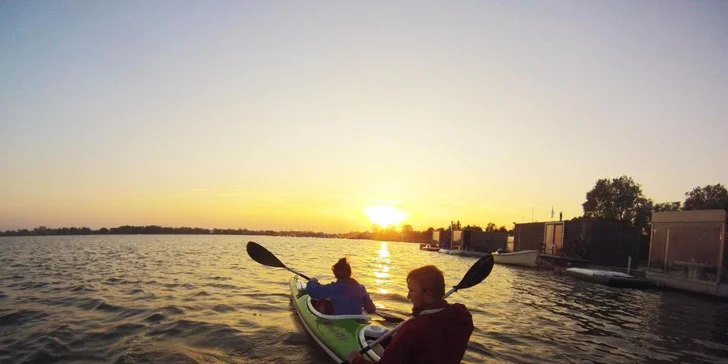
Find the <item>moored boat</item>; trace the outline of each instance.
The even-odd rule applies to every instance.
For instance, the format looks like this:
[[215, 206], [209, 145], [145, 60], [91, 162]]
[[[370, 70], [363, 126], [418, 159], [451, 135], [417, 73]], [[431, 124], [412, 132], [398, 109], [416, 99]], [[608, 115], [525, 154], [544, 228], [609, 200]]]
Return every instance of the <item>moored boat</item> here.
[[474, 257], [484, 257], [492, 254], [490, 253], [481, 252], [468, 250], [463, 250], [462, 252], [461, 250], [461, 255], [465, 256]]
[[500, 252], [493, 253], [494, 261], [497, 264], [505, 264], [522, 266], [529, 267], [534, 267], [539, 256], [539, 252], [535, 250], [525, 250], [509, 253], [498, 253]]
[[462, 255], [463, 250], [453, 249], [439, 249], [439, 252], [442, 253], [450, 255]]
[[433, 246], [430, 244], [425, 244], [423, 243], [419, 245], [419, 249], [422, 250], [434, 252], [437, 252], [441, 249], [437, 246]]
[[654, 287], [653, 283], [643, 279], [640, 279], [628, 274], [620, 272], [582, 268], [567, 268], [564, 274], [587, 281], [601, 284], [613, 287], [624, 288], [630, 288], [645, 289]]

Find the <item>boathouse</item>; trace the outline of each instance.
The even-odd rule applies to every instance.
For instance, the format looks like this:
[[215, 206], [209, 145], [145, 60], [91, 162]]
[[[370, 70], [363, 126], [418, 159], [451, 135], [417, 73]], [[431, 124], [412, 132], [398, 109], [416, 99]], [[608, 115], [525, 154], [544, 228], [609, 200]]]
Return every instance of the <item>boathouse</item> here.
[[656, 212], [652, 214], [652, 227], [648, 267], [646, 274], [648, 279], [664, 286], [695, 292], [728, 297], [728, 248], [725, 236], [728, 220], [726, 210], [697, 210], [687, 211]]
[[444, 249], [464, 250], [477, 252], [490, 253], [494, 252], [500, 249], [506, 249], [508, 240], [508, 234], [499, 232], [488, 232], [466, 229], [468, 230], [456, 230], [452, 231], [446, 230], [433, 230], [430, 245], [438, 246]]
[[630, 224], [620, 222], [591, 219], [577, 219], [579, 220], [542, 222], [515, 224], [514, 235], [513, 251], [536, 250], [541, 253], [541, 257], [557, 264], [566, 262], [584, 265], [596, 265], [606, 267], [616, 267], [636, 269], [639, 265], [640, 235], [638, 228]]
[[462, 235], [462, 250], [490, 253], [494, 252], [500, 249], [506, 249], [507, 246], [508, 234], [500, 232], [487, 232], [475, 230], [463, 230]]
[[432, 232], [432, 237], [430, 243], [432, 246], [436, 246], [440, 247], [444, 249], [450, 249], [451, 245], [451, 230], [439, 229]]

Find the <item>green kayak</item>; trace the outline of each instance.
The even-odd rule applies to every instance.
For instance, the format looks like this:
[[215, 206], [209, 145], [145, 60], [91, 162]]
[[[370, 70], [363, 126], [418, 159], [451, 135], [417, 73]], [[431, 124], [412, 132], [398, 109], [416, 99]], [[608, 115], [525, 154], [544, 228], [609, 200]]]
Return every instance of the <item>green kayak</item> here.
[[[292, 300], [296, 311], [304, 327], [325, 352], [337, 363], [343, 362], [351, 351], [358, 351], [388, 331], [384, 326], [372, 324], [369, 315], [327, 315], [316, 311], [308, 294], [305, 293], [305, 282], [295, 277], [290, 282]], [[383, 348], [378, 345], [363, 355], [370, 360], [379, 361]]]

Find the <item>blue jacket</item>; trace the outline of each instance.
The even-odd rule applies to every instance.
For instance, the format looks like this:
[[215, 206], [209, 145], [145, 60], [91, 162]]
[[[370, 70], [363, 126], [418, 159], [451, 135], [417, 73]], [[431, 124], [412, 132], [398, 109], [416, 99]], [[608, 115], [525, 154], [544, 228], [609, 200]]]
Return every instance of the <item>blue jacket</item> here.
[[374, 313], [376, 308], [365, 287], [352, 279], [348, 284], [340, 281], [324, 285], [315, 282], [309, 281], [306, 287], [307, 292], [312, 299], [330, 299], [333, 306], [335, 315], [361, 315], [363, 306], [368, 313]]

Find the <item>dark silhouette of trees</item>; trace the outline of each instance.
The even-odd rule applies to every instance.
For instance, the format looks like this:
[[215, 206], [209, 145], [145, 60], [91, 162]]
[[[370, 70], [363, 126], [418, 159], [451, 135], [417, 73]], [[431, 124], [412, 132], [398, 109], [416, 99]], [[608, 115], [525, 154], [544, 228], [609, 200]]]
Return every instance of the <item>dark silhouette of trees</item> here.
[[0, 236], [30, 236], [63, 235], [88, 235], [95, 234], [104, 235], [108, 234], [121, 235], [150, 234], [190, 234], [241, 235], [256, 235], [302, 237], [325, 238], [364, 239], [415, 242], [429, 242], [434, 229], [431, 227], [424, 231], [415, 231], [411, 225], [403, 225], [399, 232], [393, 225], [382, 229], [379, 225], [373, 225], [373, 232], [328, 233], [307, 231], [287, 231], [236, 229], [211, 229], [192, 227], [165, 227], [156, 225], [140, 226], [123, 225], [123, 226], [108, 228], [104, 227], [97, 230], [93, 230], [87, 227], [76, 228], [78, 227], [49, 228], [45, 226], [40, 226], [31, 230], [27, 229], [0, 231]]
[[717, 209], [721, 209], [728, 205], [728, 190], [721, 184], [716, 184], [714, 185], [707, 185], [703, 187], [695, 187], [690, 191], [685, 193], [686, 198], [683, 205], [683, 210], [694, 210]]
[[673, 211], [677, 211], [681, 209], [681, 202], [677, 201], [675, 202], [668, 202], [658, 203], [654, 204], [653, 211], [654, 212]]
[[627, 175], [612, 179], [606, 178], [597, 180], [594, 187], [586, 193], [586, 200], [582, 205], [585, 215], [573, 219], [590, 218], [627, 222], [641, 228], [643, 235], [650, 235], [651, 216], [653, 212], [687, 210], [720, 209], [728, 205], [728, 191], [722, 184], [708, 185], [701, 187], [696, 187], [685, 193], [686, 198], [684, 203], [677, 201], [656, 203], [643, 195], [640, 185]]
[[586, 195], [586, 200], [582, 205], [585, 217], [634, 223], [639, 210], [647, 201], [642, 192], [641, 186], [630, 177], [625, 176], [612, 179], [606, 178], [597, 180], [595, 185]]

